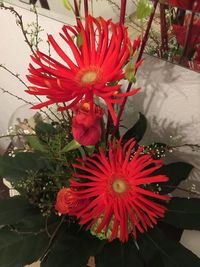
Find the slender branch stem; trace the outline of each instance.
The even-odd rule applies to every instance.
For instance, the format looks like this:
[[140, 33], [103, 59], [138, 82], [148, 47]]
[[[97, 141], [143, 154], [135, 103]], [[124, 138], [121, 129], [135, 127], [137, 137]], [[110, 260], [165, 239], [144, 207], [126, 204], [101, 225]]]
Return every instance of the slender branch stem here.
[[10, 137], [8, 138], [15, 137], [23, 137], [32, 136], [36, 136], [36, 134], [7, 134], [9, 135], [4, 135], [0, 136], [0, 140], [1, 138], [5, 138]]
[[198, 144], [186, 144], [188, 143], [180, 145], [173, 146], [169, 146], [168, 149], [170, 150], [171, 149], [175, 149], [184, 147], [188, 147], [192, 149], [195, 149], [200, 150], [200, 145]]
[[19, 74], [15, 73], [9, 69], [4, 65], [0, 64], [0, 68], [4, 69], [6, 71], [19, 80], [19, 82], [21, 82], [28, 90], [29, 88], [25, 82], [21, 79]]
[[[0, 88], [0, 89], [2, 92], [7, 94], [25, 103], [32, 106], [35, 104], [33, 103], [28, 101], [22, 98], [17, 96], [14, 94], [13, 94], [10, 92], [1, 87]], [[51, 118], [45, 111], [41, 110], [39, 111], [44, 114], [45, 114], [45, 115], [49, 120], [53, 121]]]
[[121, 0], [120, 16], [120, 24], [124, 24], [125, 20], [126, 7], [127, 1], [128, 0]]
[[78, 5], [77, 0], [74, 0], [74, 10], [77, 22], [80, 20], [80, 16], [79, 9]]
[[27, 31], [25, 29], [24, 24], [22, 18], [22, 17], [14, 8], [10, 6], [10, 7], [4, 5], [4, 3], [0, 3], [0, 8], [6, 10], [10, 11], [10, 12], [16, 16], [17, 21], [17, 25], [19, 25], [19, 28], [20, 26], [22, 32], [25, 39], [25, 41], [29, 47], [32, 53], [32, 54], [36, 56], [36, 54], [33, 48], [33, 46], [28, 39], [27, 35]]
[[84, 5], [85, 17], [89, 16], [88, 15], [88, 0], [84, 0]]
[[[136, 62], [139, 62], [142, 58], [143, 53], [147, 42], [148, 40], [149, 34], [155, 13], [159, 0], [155, 0], [154, 5], [154, 10], [151, 15], [149, 20], [145, 34], [142, 42], [139, 54]], [[112, 133], [111, 140], [113, 139], [117, 131], [119, 125], [120, 119], [122, 115], [127, 99], [127, 97], [125, 97], [121, 105], [117, 118], [117, 122], [114, 128]], [[131, 82], [130, 82], [127, 87], [126, 93], [127, 92], [129, 92], [133, 83]], [[135, 74], [136, 74], [137, 70], [136, 70]]]
[[42, 262], [48, 253], [50, 249], [57, 234], [61, 226], [64, 221], [65, 217], [63, 215], [60, 221], [55, 230], [51, 236], [50, 241], [49, 239], [49, 243], [43, 254], [40, 258], [41, 263]]

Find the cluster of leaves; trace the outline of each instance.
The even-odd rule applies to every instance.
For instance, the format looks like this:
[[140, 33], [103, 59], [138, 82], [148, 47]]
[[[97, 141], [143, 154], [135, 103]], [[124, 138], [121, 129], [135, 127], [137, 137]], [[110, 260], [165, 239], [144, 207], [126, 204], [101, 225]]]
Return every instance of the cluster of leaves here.
[[31, 203], [38, 205], [44, 214], [49, 214], [54, 206], [56, 195], [60, 188], [69, 185], [68, 179], [71, 178], [72, 169], [71, 164], [79, 156], [79, 152], [74, 150], [68, 151], [66, 154], [66, 146], [69, 150], [69, 144], [73, 139], [69, 129], [71, 127], [69, 123], [60, 124], [62, 123], [49, 124], [39, 121], [36, 125], [35, 129], [36, 135], [31, 135], [26, 137], [30, 148], [30, 150], [26, 152], [18, 152], [14, 158], [5, 155], [0, 158], [0, 170], [1, 176], [5, 177], [20, 194], [27, 197]]
[[[19, 267], [41, 259], [41, 267], [62, 267], [66, 265], [73, 267], [86, 266], [89, 256], [95, 256], [96, 267], [127, 267], [131, 266], [144, 267], [178, 267], [199, 266], [200, 260], [191, 252], [178, 243], [166, 238], [166, 229], [195, 229], [200, 230], [200, 220], [199, 199], [178, 198], [174, 197], [168, 204], [168, 210], [164, 219], [158, 222], [158, 226], [144, 234], [139, 234], [136, 241], [130, 236], [129, 241], [123, 245], [117, 240], [111, 243], [97, 239], [78, 225], [74, 219], [66, 216], [58, 217], [52, 209], [54, 195], [60, 186], [67, 186], [67, 181], [71, 174], [69, 166], [78, 154], [79, 150], [70, 150], [72, 136], [66, 136], [68, 126], [60, 124], [52, 125], [39, 122], [36, 127], [36, 136], [28, 140], [34, 151], [23, 153], [18, 153], [15, 158], [4, 156], [0, 156], [0, 175], [6, 178], [16, 188], [20, 191], [21, 195], [0, 201], [0, 235], [0, 262], [3, 267], [13, 266]], [[182, 162], [172, 164], [164, 165], [161, 169], [157, 170], [157, 174], [165, 174], [171, 179], [164, 185], [160, 186], [160, 194], [171, 193], [181, 181], [185, 180], [192, 169], [192, 165]], [[145, 116], [141, 114], [138, 120], [124, 135], [125, 139], [135, 138], [139, 142], [145, 133], [147, 122]], [[41, 214], [41, 207], [38, 208], [38, 203], [41, 203], [41, 195], [45, 203], [52, 204], [48, 209], [49, 213]], [[162, 143], [149, 146], [158, 148], [165, 149]], [[26, 188], [18, 186], [22, 180], [26, 182]], [[61, 151], [68, 151], [66, 154]]]

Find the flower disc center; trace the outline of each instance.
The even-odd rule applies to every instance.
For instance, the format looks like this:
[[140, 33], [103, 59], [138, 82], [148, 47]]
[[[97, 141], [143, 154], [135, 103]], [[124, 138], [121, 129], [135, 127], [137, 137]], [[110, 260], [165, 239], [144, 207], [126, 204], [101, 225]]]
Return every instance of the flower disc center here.
[[90, 84], [96, 81], [97, 77], [97, 73], [94, 71], [89, 71], [87, 72], [82, 76], [81, 81], [85, 84]]
[[121, 179], [117, 179], [113, 182], [112, 186], [113, 190], [117, 193], [121, 194], [125, 192], [127, 188], [127, 185], [125, 181]]

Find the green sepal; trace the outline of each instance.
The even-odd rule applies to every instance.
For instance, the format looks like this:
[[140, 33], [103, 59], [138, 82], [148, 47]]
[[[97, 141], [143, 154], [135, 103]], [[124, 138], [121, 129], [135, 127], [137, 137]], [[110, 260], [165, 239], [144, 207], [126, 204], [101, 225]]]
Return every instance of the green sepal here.
[[65, 153], [70, 151], [75, 150], [81, 147], [81, 144], [80, 144], [74, 139], [64, 147], [61, 151], [61, 153]]

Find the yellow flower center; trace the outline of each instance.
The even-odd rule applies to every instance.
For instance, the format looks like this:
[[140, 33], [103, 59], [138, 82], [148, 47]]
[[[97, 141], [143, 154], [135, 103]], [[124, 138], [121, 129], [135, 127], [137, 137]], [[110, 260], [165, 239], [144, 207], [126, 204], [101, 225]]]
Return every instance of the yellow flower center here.
[[97, 73], [94, 71], [90, 71], [86, 72], [81, 78], [81, 81], [85, 84], [89, 84], [95, 82], [95, 81], [97, 78]]
[[121, 194], [125, 192], [127, 188], [127, 185], [125, 181], [121, 179], [117, 179], [113, 182], [112, 186], [113, 190], [117, 193]]
[[86, 86], [91, 86], [96, 84], [102, 80], [102, 76], [103, 74], [101, 68], [97, 66], [90, 66], [80, 69], [75, 78], [76, 82], [81, 86], [85, 87]]

